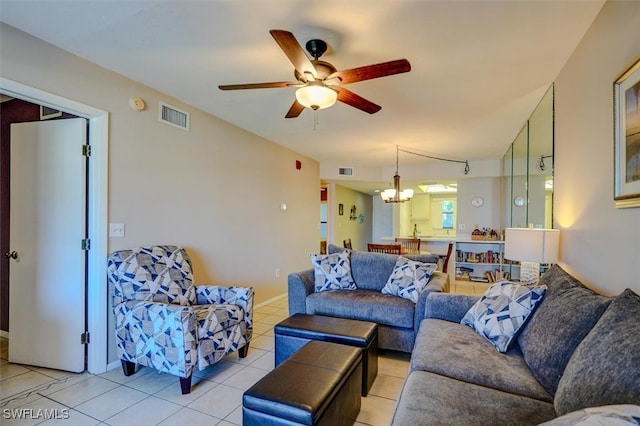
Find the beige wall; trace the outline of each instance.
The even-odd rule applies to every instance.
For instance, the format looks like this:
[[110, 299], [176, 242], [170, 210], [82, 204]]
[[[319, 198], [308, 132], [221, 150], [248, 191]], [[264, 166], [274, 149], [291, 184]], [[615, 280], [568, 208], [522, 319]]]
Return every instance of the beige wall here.
[[[317, 162], [236, 127], [161, 93], [67, 53], [4, 24], [0, 24], [0, 37], [2, 41], [2, 77], [109, 112], [109, 180], [108, 207], [109, 221], [126, 224], [125, 238], [110, 238], [108, 251], [155, 243], [168, 243], [183, 245], [193, 258], [196, 283], [253, 285], [256, 293], [255, 303], [259, 303], [285, 293], [287, 273], [309, 268], [308, 253], [315, 251], [318, 243], [319, 167]], [[191, 113], [191, 130], [187, 132], [158, 122], [158, 101], [163, 101]], [[144, 112], [135, 112], [127, 105], [131, 95], [140, 96], [148, 105]], [[302, 170], [295, 170], [295, 160], [302, 160]], [[284, 213], [279, 209], [282, 202], [289, 206]], [[276, 278], [276, 268], [280, 268], [280, 276]]]
[[[485, 178], [458, 179], [457, 207], [458, 211], [457, 216], [457, 235], [458, 239], [469, 239], [472, 232], [477, 225], [480, 228], [486, 228], [501, 229], [500, 222], [502, 209], [501, 198], [501, 177], [487, 177]], [[484, 201], [481, 207], [477, 207], [472, 206], [471, 201], [476, 196], [481, 197]], [[464, 230], [459, 229], [461, 224], [464, 224]]]
[[[339, 246], [343, 246], [343, 240], [351, 238], [353, 250], [367, 250], [367, 243], [372, 242], [372, 226], [373, 204], [371, 196], [339, 185], [331, 185], [329, 190], [334, 192], [333, 197], [330, 192], [329, 199], [334, 201], [329, 206], [329, 220], [334, 219], [332, 228], [334, 231], [334, 235], [333, 239], [329, 238], [329, 241]], [[357, 216], [364, 215], [362, 224], [358, 219], [354, 220], [349, 219], [350, 209], [354, 204], [356, 207]], [[338, 204], [343, 204], [344, 213], [342, 216], [338, 215]]]
[[556, 80], [555, 109], [555, 166], [554, 223], [561, 231], [561, 264], [594, 288], [609, 294], [616, 294], [628, 287], [640, 293], [640, 208], [628, 209], [615, 209], [613, 199], [613, 115], [612, 86], [618, 75], [640, 56], [640, 1], [609, 1], [603, 7], [600, 13]]

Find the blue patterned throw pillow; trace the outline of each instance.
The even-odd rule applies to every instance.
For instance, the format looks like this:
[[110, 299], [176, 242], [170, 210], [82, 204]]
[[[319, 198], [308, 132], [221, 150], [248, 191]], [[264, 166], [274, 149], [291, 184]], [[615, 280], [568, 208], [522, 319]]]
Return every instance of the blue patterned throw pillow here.
[[417, 303], [419, 295], [427, 285], [429, 280], [438, 265], [431, 263], [427, 263], [411, 260], [399, 255], [393, 270], [381, 292], [387, 294], [398, 296]]
[[351, 274], [350, 259], [350, 253], [346, 251], [337, 253], [325, 255], [311, 254], [310, 258], [314, 269], [315, 283], [315, 292], [319, 292], [329, 290], [353, 290], [357, 288]]
[[586, 426], [593, 425], [622, 426], [636, 426], [640, 424], [640, 405], [622, 404], [620, 405], [612, 405], [596, 407], [590, 407], [569, 413], [548, 422], [540, 424], [540, 426], [569, 426], [582, 425]]
[[529, 286], [507, 281], [499, 281], [492, 285], [478, 301], [473, 305], [462, 319], [461, 324], [469, 326], [489, 341], [500, 352], [506, 352], [510, 344], [543, 297], [546, 291], [547, 286]]

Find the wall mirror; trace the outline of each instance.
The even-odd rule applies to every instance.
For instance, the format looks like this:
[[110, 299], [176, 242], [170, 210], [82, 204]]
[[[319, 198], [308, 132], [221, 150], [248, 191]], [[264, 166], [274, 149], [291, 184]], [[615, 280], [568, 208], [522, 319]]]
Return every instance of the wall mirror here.
[[[512, 221], [510, 226], [515, 227], [527, 227], [528, 222], [528, 212], [531, 206], [528, 195], [528, 150], [529, 122], [527, 121], [513, 142], [512, 185], [513, 190], [511, 199]], [[518, 203], [518, 200], [523, 200], [525, 203]]]
[[552, 84], [503, 157], [503, 228], [510, 227], [526, 227], [530, 225], [535, 227], [552, 228], [553, 180], [553, 140], [554, 136], [553, 127], [553, 104], [554, 88]]

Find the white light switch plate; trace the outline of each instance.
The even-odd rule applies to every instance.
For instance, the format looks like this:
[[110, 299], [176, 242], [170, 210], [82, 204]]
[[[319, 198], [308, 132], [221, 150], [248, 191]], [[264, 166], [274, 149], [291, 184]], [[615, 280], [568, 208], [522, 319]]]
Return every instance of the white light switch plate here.
[[110, 223], [109, 226], [109, 236], [112, 237], [124, 237], [125, 233], [125, 225], [121, 223]]

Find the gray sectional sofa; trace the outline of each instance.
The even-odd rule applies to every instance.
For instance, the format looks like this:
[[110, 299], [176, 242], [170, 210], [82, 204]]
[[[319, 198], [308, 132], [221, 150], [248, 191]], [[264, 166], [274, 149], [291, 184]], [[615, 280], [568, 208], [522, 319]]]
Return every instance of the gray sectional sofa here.
[[500, 353], [483, 337], [459, 322], [479, 297], [431, 292], [426, 300], [425, 319], [421, 321], [410, 363], [410, 371], [396, 406], [392, 425], [533, 425], [551, 421], [557, 425], [574, 424], [584, 408], [624, 404], [635, 404], [630, 409], [639, 416], [640, 410], [640, 296], [629, 289], [614, 298], [597, 295], [556, 265], [543, 276], [540, 283], [547, 286], [547, 292], [506, 353]]
[[[357, 290], [335, 290], [314, 292], [314, 270], [310, 269], [288, 275], [288, 288], [289, 314], [304, 313], [368, 321], [377, 323], [379, 327], [379, 348], [410, 352], [413, 348], [416, 334], [421, 321], [425, 316], [425, 303], [428, 293], [449, 291], [449, 282], [448, 275], [436, 271], [431, 276], [425, 289], [420, 295], [416, 303], [401, 297], [380, 293], [396, 264], [398, 255], [352, 251], [350, 257], [351, 271]], [[438, 256], [426, 255], [406, 255], [409, 259], [430, 263], [437, 263]], [[330, 244], [328, 250], [330, 254], [346, 250]]]

